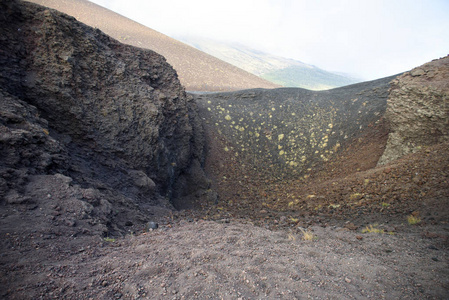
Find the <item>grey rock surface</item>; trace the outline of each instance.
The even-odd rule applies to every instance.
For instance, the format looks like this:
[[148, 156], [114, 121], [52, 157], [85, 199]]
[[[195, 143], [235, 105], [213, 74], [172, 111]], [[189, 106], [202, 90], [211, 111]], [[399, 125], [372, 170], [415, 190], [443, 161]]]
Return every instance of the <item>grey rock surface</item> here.
[[379, 164], [385, 164], [401, 157], [407, 154], [413, 153], [425, 147], [429, 146], [449, 140], [449, 56], [427, 63], [404, 74], [393, 80], [387, 103], [386, 117], [390, 125], [390, 133], [386, 149], [383, 155], [379, 161]]

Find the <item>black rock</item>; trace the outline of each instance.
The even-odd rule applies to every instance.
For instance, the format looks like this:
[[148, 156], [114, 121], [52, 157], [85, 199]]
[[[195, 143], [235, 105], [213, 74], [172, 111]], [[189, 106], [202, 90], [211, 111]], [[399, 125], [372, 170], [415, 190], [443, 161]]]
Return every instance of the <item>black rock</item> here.
[[158, 229], [159, 226], [158, 223], [154, 222], [150, 221], [152, 222], [148, 222], [147, 227], [148, 230], [152, 229], [155, 230], [153, 229]]

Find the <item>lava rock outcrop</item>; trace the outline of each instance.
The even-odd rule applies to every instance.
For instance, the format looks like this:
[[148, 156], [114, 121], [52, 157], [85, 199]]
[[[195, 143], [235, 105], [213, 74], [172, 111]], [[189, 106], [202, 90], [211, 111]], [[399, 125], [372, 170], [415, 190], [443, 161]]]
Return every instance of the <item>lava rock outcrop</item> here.
[[274, 178], [283, 179], [307, 175], [310, 171], [319, 165], [325, 163], [343, 147], [362, 135], [366, 129], [376, 126], [383, 122], [390, 81], [396, 76], [320, 92], [296, 88], [283, 88], [271, 90], [249, 90], [227, 93], [195, 94], [194, 96], [206, 121], [208, 130], [213, 132], [210, 142], [211, 147], [220, 147], [224, 155], [228, 155], [230, 160], [248, 165], [259, 172], [268, 172]]
[[[114, 203], [116, 223], [131, 224], [148, 219], [149, 212], [144, 209], [159, 206], [171, 207], [208, 195], [209, 182], [202, 170], [204, 158], [204, 134], [196, 106], [191, 97], [187, 96], [179, 81], [176, 73], [163, 57], [155, 52], [122, 44], [99, 31], [76, 21], [73, 17], [31, 3], [14, 1], [1, 1], [0, 6], [0, 93], [1, 98], [0, 131], [0, 194], [3, 201], [26, 203], [19, 199], [35, 176], [64, 176], [71, 179], [64, 181], [88, 191], [77, 200], [102, 205], [101, 199]], [[126, 217], [127, 213], [139, 206], [141, 217]], [[113, 213], [101, 222], [110, 223], [114, 217]]]
[[386, 117], [390, 125], [391, 130], [386, 148], [384, 154], [378, 164], [385, 164], [403, 156], [407, 154], [416, 152], [425, 147], [444, 142], [449, 140], [449, 56], [446, 57], [432, 61], [405, 73], [392, 81], [392, 84], [387, 103]]

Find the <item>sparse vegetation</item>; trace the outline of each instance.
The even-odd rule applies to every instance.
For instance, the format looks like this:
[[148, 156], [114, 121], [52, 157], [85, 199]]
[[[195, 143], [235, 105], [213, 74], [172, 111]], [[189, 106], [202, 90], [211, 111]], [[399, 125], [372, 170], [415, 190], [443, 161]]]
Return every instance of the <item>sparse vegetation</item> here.
[[292, 223], [296, 223], [295, 224], [299, 222], [299, 218], [290, 217], [289, 219]]
[[313, 233], [308, 230], [301, 229], [301, 231], [303, 234], [303, 240], [307, 241], [311, 241], [317, 239], [317, 238]]
[[354, 193], [350, 195], [350, 199], [351, 201], [360, 200], [363, 196], [363, 194], [359, 193]]
[[408, 224], [411, 225], [415, 225], [421, 222], [421, 220], [418, 216], [410, 215], [407, 218]]
[[116, 240], [116, 239], [108, 237], [106, 237], [105, 236], [104, 241], [109, 242], [115, 242]]
[[338, 204], [329, 204], [329, 208], [335, 209], [340, 207], [340, 205]]
[[385, 233], [390, 235], [394, 235], [394, 232], [391, 231], [387, 232], [383, 229], [378, 228], [378, 224], [373, 224], [365, 227], [362, 231], [362, 233], [370, 233], [385, 234]]
[[378, 225], [376, 224], [373, 225], [370, 225], [365, 227], [362, 231], [362, 233], [378, 233], [382, 234], [386, 232], [382, 229], [377, 228]]

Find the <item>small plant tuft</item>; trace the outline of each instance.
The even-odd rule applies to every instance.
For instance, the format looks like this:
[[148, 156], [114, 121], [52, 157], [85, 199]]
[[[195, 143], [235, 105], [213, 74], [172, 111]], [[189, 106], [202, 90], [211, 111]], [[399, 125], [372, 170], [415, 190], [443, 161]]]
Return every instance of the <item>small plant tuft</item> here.
[[303, 240], [307, 241], [311, 241], [317, 239], [317, 237], [315, 237], [313, 233], [308, 230], [303, 230], [302, 228], [301, 231], [303, 234]]
[[292, 223], [296, 223], [295, 224], [299, 222], [299, 218], [289, 217], [289, 219]]
[[109, 242], [115, 242], [116, 240], [116, 239], [108, 237], [106, 237], [105, 236], [104, 241]]
[[407, 218], [408, 224], [411, 225], [415, 225], [421, 222], [421, 220], [418, 216], [410, 215]]
[[375, 233], [382, 234], [386, 232], [382, 229], [377, 228], [378, 225], [376, 224], [372, 225], [370, 225], [365, 227], [362, 231], [362, 233]]
[[384, 229], [381, 229], [377, 228], [378, 224], [374, 224], [372, 225], [366, 226], [362, 231], [362, 233], [372, 233], [383, 234], [394, 235], [396, 234], [392, 231], [388, 231], [387, 233]]

